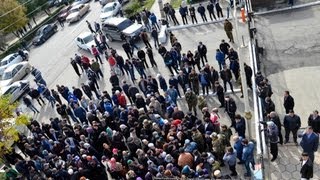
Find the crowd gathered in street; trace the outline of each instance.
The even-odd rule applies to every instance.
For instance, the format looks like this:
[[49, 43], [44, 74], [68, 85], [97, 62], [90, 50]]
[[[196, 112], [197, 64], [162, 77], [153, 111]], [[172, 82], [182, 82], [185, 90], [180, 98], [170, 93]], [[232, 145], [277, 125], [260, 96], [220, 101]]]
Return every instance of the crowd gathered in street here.
[[[106, 179], [110, 176], [114, 179], [144, 180], [177, 178], [222, 179], [230, 179], [242, 176], [251, 177], [255, 164], [255, 144], [247, 138], [246, 119], [240, 114], [233, 96], [237, 96], [234, 89], [238, 87], [242, 90], [238, 52], [233, 48], [232, 24], [228, 20], [224, 20], [224, 29], [229, 41], [225, 41], [223, 37], [219, 46], [214, 50], [216, 57], [207, 57], [209, 49], [203, 42], [196, 42], [194, 51], [186, 50], [173, 33], [169, 33], [169, 46], [159, 43], [158, 34], [162, 24], [158, 24], [157, 17], [146, 9], [133, 18], [139, 23], [143, 23], [146, 29], [140, 33], [141, 44], [130, 38], [123, 36], [122, 48], [125, 54], [121, 54], [109, 44], [98, 23], [94, 23], [94, 29], [87, 20], [88, 29], [95, 34], [94, 38], [96, 45], [91, 48], [92, 57], [77, 53], [69, 61], [77, 76], [88, 79], [78, 87], [68, 84], [59, 84], [50, 90], [40, 71], [34, 67], [31, 72], [38, 87], [31, 88], [23, 98], [23, 102], [35, 115], [41, 111], [36, 107], [48, 104], [57, 112], [57, 116], [51, 118], [46, 122], [39, 122], [34, 118], [27, 127], [32, 135], [28, 136], [20, 134], [20, 139], [16, 144], [22, 153], [13, 152], [7, 154], [5, 171], [14, 179], [18, 176], [32, 180], [48, 179], [67, 180], [89, 179], [94, 180]], [[254, 77], [266, 121], [261, 122], [267, 127], [265, 133], [268, 138], [273, 162], [278, 157], [278, 144], [289, 143], [289, 134], [293, 133], [293, 141], [297, 144], [298, 131], [301, 125], [299, 116], [294, 113], [294, 100], [289, 91], [285, 91], [284, 106], [286, 114], [282, 124], [275, 110], [275, 106], [271, 98], [273, 93], [270, 82], [259, 72], [254, 75], [250, 65], [244, 64], [245, 81], [248, 88], [253, 89], [252, 75]], [[310, 116], [307, 130], [302, 136], [300, 144], [303, 149], [301, 173], [305, 179], [312, 178], [314, 154], [318, 147], [320, 127], [320, 118], [317, 110]], [[186, 16], [190, 16], [193, 23], [198, 23], [194, 6], [181, 5], [179, 12], [183, 20], [183, 24], [189, 24]], [[207, 9], [211, 20], [217, 19], [214, 13], [215, 7], [218, 18], [224, 18], [219, 2], [208, 2]], [[171, 21], [176, 25], [180, 24], [175, 16], [175, 11], [169, 4], [165, 4], [166, 21]], [[160, 73], [155, 75], [149, 74], [147, 69], [158, 68], [158, 64], [164, 64], [170, 73], [168, 77]], [[200, 4], [197, 10], [203, 21], [207, 21], [206, 8]], [[212, 106], [206, 102], [209, 95], [218, 99], [219, 105]], [[107, 81], [112, 85], [111, 92], [101, 88], [102, 81]], [[228, 123], [221, 123], [221, 113], [227, 113]], [[102, 66], [109, 66], [111, 74], [105, 74], [102, 70]], [[244, 165], [245, 173], [240, 175], [236, 169]], [[281, 132], [282, 125], [286, 131], [284, 141]], [[212, 58], [216, 60], [217, 70], [212, 64]], [[154, 53], [160, 54], [156, 59]], [[179, 105], [185, 103], [187, 107]], [[15, 166], [14, 171], [10, 165]]]

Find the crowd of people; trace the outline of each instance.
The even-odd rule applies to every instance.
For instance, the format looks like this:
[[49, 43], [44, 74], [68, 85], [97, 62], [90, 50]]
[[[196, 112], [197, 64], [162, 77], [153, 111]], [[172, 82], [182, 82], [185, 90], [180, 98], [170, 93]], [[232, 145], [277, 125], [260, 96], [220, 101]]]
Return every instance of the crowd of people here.
[[[224, 39], [216, 50], [216, 60], [219, 67], [219, 71], [208, 63], [206, 45], [199, 41], [195, 51], [182, 51], [182, 45], [171, 31], [170, 34], [170, 49], [159, 43], [158, 36], [159, 26], [154, 14], [145, 10], [140, 14], [147, 30], [141, 32], [140, 37], [146, 48], [139, 48], [134, 40], [125, 38], [122, 47], [128, 58], [124, 57], [107, 44], [105, 36], [96, 22], [94, 30], [87, 21], [89, 30], [95, 34], [96, 46], [92, 47], [91, 52], [94, 59], [78, 54], [71, 58], [71, 65], [78, 76], [87, 76], [88, 81], [79, 87], [63, 85], [56, 85], [56, 89], [49, 89], [40, 71], [33, 67], [32, 72], [38, 87], [29, 89], [28, 96], [23, 97], [24, 104], [35, 113], [40, 112], [34, 104], [36, 100], [41, 107], [48, 103], [54, 108], [59, 116], [50, 118], [48, 122], [39, 123], [35, 118], [27, 125], [33, 136], [20, 135], [20, 139], [16, 144], [23, 154], [12, 152], [6, 155], [6, 174], [8, 178], [21, 177], [34, 180], [47, 179], [67, 180], [72, 179], [108, 179], [108, 174], [114, 179], [150, 180], [156, 178], [160, 179], [173, 178], [228, 179], [239, 177], [236, 166], [244, 165], [246, 178], [251, 176], [251, 169], [255, 167], [254, 153], [255, 145], [246, 138], [246, 120], [237, 112], [237, 102], [230, 96], [226, 94], [228, 84], [233, 94], [235, 82], [240, 82], [238, 53]], [[255, 79], [266, 119], [266, 131], [274, 161], [278, 155], [278, 143], [282, 144], [281, 123], [271, 99], [272, 91], [270, 83], [258, 72]], [[315, 152], [318, 146], [319, 137], [312, 130], [320, 131], [320, 118], [316, 110], [309, 118], [309, 126], [302, 138], [301, 145], [304, 150], [302, 173], [306, 179], [310, 178]], [[289, 143], [289, 133], [293, 132], [294, 142], [297, 143], [297, 132], [301, 125], [300, 118], [293, 112], [294, 100], [287, 90], [284, 100], [284, 104], [287, 114], [284, 119], [285, 135], [285, 143]], [[109, 64], [111, 70], [109, 81], [112, 86], [111, 93], [100, 88], [100, 84], [106, 77], [100, 68], [104, 64]], [[155, 77], [146, 73], [150, 63], [152, 68], [163, 62], [170, 72], [170, 78], [158, 73]], [[206, 103], [206, 97], [210, 92], [217, 96], [221, 106], [212, 108]], [[251, 78], [253, 74], [251, 67], [245, 64], [245, 76], [248, 87], [252, 88]], [[233, 44], [232, 25], [227, 19], [224, 27], [229, 40]], [[166, 3], [164, 11], [173, 22], [179, 24], [170, 11], [170, 6]], [[228, 124], [221, 124], [220, 110], [224, 111], [230, 120]], [[197, 23], [194, 7], [190, 6], [189, 11], [192, 21]], [[198, 9], [203, 21], [207, 21], [205, 14], [201, 13], [204, 8], [201, 4]], [[211, 18], [217, 19], [214, 14], [208, 7], [214, 5], [210, 2], [207, 7]], [[182, 6], [179, 11], [182, 17], [189, 12]], [[187, 110], [179, 106], [178, 101], [186, 102]], [[160, 54], [162, 59], [154, 59], [154, 51]], [[154, 48], [150, 45], [150, 35], [154, 42]], [[126, 76], [132, 83], [122, 79]], [[215, 4], [218, 15], [222, 15]], [[116, 73], [116, 68], [120, 70], [121, 74]], [[9, 166], [14, 164], [15, 170]], [[184, 100], [178, 100], [184, 95]], [[231, 171], [226, 171], [225, 166]], [[186, 17], [183, 23], [187, 23]]]

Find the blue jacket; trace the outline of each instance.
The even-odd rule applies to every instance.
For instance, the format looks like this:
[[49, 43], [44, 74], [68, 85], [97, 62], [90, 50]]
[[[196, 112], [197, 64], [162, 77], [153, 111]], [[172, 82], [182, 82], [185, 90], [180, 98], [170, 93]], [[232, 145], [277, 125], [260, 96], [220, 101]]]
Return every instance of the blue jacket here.
[[240, 122], [236, 122], [235, 129], [239, 136], [243, 137], [244, 138], [245, 138], [246, 124], [244, 123], [246, 123], [244, 119], [245, 118], [241, 118]]
[[307, 137], [309, 136], [305, 133], [303, 134], [302, 139], [300, 143], [300, 144], [303, 149], [303, 151], [309, 153], [316, 152], [318, 148], [319, 142], [319, 136], [315, 133], [313, 132], [310, 136], [310, 138]]
[[193, 142], [190, 142], [189, 144], [185, 146], [185, 151], [191, 153], [197, 148], [197, 143]]
[[149, 18], [152, 24], [158, 23], [157, 22], [157, 17], [153, 14], [151, 14]]
[[221, 51], [217, 51], [219, 52], [216, 52], [216, 60], [220, 63], [224, 63], [225, 61], [225, 56]]
[[86, 118], [86, 111], [81, 107], [77, 107], [79, 108], [75, 108], [74, 111], [75, 116], [79, 118], [81, 120], [87, 119]]
[[166, 93], [169, 95], [174, 103], [175, 104], [176, 104], [178, 96], [177, 90], [173, 88], [174, 89], [168, 89]]
[[160, 77], [159, 80], [160, 87], [163, 91], [167, 91], [168, 87], [166, 81], [163, 77]]
[[243, 148], [242, 139], [244, 138], [240, 137], [239, 136], [239, 140], [234, 143], [234, 149], [235, 149], [237, 154], [237, 158], [241, 160], [242, 158]]
[[237, 165], [236, 164], [237, 159], [236, 161], [237, 156], [236, 152], [231, 153], [233, 154], [225, 153], [223, 159], [229, 166]]
[[254, 146], [253, 142], [249, 142], [247, 146], [244, 146], [243, 150], [242, 159], [243, 161], [247, 161], [251, 162], [254, 161]]
[[186, 16], [186, 9], [182, 7], [180, 7], [179, 10], [180, 15], [182, 16]]

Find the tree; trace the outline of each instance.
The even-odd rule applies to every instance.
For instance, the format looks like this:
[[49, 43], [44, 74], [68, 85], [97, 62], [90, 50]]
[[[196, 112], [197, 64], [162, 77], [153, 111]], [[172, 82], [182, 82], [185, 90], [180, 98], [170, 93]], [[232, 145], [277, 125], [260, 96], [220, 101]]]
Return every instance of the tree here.
[[2, 95], [1, 97], [0, 95], [0, 161], [4, 161], [4, 155], [11, 152], [13, 149], [12, 145], [17, 141], [19, 140], [19, 129], [21, 129], [21, 126], [25, 126], [25, 125], [29, 124], [29, 118], [25, 115], [21, 115], [17, 117], [14, 116], [14, 112], [16, 109], [18, 105], [18, 103], [10, 103], [10, 96], [6, 95]]
[[27, 24], [28, 20], [26, 16], [26, 9], [23, 5], [19, 4], [16, 0], [1, 0], [0, 3], [0, 31], [5, 34], [10, 33], [19, 29], [23, 27]]

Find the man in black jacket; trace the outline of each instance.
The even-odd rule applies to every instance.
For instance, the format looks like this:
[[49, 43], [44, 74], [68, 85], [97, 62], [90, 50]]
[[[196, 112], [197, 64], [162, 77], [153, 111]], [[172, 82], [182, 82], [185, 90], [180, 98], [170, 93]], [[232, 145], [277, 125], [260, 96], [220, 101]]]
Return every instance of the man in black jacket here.
[[195, 9], [192, 5], [190, 5], [189, 9], [191, 20], [192, 18], [192, 22], [194, 25], [194, 22], [198, 23], [196, 18]]
[[225, 54], [225, 56], [229, 55], [229, 49], [231, 46], [226, 42], [225, 41], [223, 38], [221, 41], [221, 44], [219, 46], [220, 50]]
[[301, 179], [303, 179], [307, 180], [313, 178], [313, 163], [309, 157], [308, 153], [304, 153], [306, 152], [302, 153], [301, 164], [302, 165], [301, 168], [300, 172], [301, 176]]
[[155, 67], [153, 66], [157, 67], [157, 63], [155, 62], [152, 49], [148, 47], [146, 47], [146, 53], [148, 56], [152, 67]]
[[[144, 68], [149, 68], [147, 61], [146, 63], [145, 53], [142, 49], [138, 51], [137, 54], [138, 58], [142, 61], [143, 68], [146, 69]], [[147, 45], [146, 47], [148, 47]]]
[[200, 55], [200, 57], [202, 61], [203, 63], [205, 59], [206, 62], [208, 62], [206, 54], [207, 54], [207, 49], [205, 45], [201, 42], [199, 42], [198, 48], [198, 52]]
[[223, 88], [219, 83], [219, 81], [216, 81], [215, 84], [215, 91], [218, 97], [218, 99], [221, 104], [219, 108], [221, 108], [225, 106], [224, 96], [224, 92]]
[[198, 12], [201, 16], [203, 20], [203, 22], [207, 22], [207, 20], [205, 12], [205, 7], [201, 5], [203, 4], [200, 3], [198, 8], [197, 9]]
[[232, 75], [230, 69], [229, 70], [225, 64], [223, 67], [223, 69], [220, 73], [220, 76], [223, 81], [224, 85], [224, 89], [226, 93], [227, 89], [226, 84], [228, 83], [230, 86], [231, 91], [234, 92], [232, 82], [231, 84]]
[[294, 108], [294, 104], [295, 106], [294, 102], [294, 98], [290, 95], [289, 91], [285, 91], [284, 96], [284, 102], [283, 104], [285, 108], [286, 114], [288, 114], [290, 110], [293, 110]]
[[[44, 105], [45, 103], [40, 94], [38, 90], [33, 88], [31, 88], [29, 93], [28, 91], [28, 95], [33, 99], [36, 99], [40, 106]], [[40, 101], [42, 101], [43, 104], [42, 105]]]
[[287, 114], [284, 118], [285, 137], [285, 144], [288, 143], [289, 139], [290, 132], [292, 132], [294, 141], [295, 144], [298, 145], [297, 142], [297, 132], [301, 126], [301, 121], [299, 116], [295, 114], [293, 110], [290, 110], [288, 116]]
[[231, 121], [231, 126], [229, 127], [235, 127], [235, 116], [237, 108], [235, 101], [233, 100], [234, 99], [228, 96], [226, 96], [225, 99], [225, 113], [226, 111], [229, 116]]
[[122, 43], [122, 47], [127, 55], [128, 59], [131, 59], [133, 55], [131, 47], [128, 41], [126, 41], [123, 45]]
[[214, 4], [210, 1], [207, 6], [207, 9], [209, 13], [210, 18], [213, 22], [213, 17], [216, 21], [217, 20], [216, 17], [214, 13]]
[[311, 126], [312, 127], [314, 132], [319, 134], [320, 132], [320, 117], [318, 113], [318, 110], [314, 110], [312, 114], [311, 113], [308, 119], [308, 126]]

